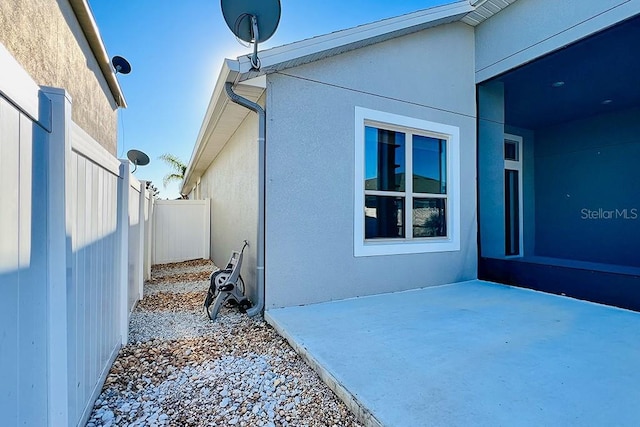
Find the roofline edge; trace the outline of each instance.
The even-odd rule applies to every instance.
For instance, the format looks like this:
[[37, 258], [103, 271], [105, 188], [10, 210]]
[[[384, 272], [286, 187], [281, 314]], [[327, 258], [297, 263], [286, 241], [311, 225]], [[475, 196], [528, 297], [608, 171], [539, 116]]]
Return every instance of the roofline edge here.
[[123, 92], [115, 74], [112, 70], [110, 60], [96, 22], [87, 0], [68, 0], [70, 4], [93, 53], [96, 59], [113, 97], [118, 107], [126, 108], [127, 104]]

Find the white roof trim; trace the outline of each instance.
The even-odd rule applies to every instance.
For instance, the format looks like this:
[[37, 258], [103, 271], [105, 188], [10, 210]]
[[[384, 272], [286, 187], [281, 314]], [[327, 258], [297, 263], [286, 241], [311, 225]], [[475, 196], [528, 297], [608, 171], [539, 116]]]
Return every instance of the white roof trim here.
[[[189, 162], [182, 188], [183, 194], [188, 194], [209, 165], [201, 164], [208, 161], [212, 150], [217, 153], [227, 141], [220, 140], [228, 137], [226, 133], [219, 130], [219, 123], [239, 126], [241, 122], [238, 115], [228, 112], [235, 108], [227, 98], [224, 88], [225, 82], [240, 83], [255, 101], [266, 88], [265, 74], [301, 65], [388, 40], [448, 23], [459, 21], [475, 26], [497, 13], [517, 0], [464, 0], [335, 32], [277, 47], [260, 52], [261, 70], [252, 70], [249, 56], [241, 56], [236, 60], [226, 59], [223, 64]], [[217, 148], [211, 149], [208, 145], [213, 143]], [[202, 154], [208, 151], [207, 155]]]
[[86, 0], [68, 0], [71, 6], [93, 53], [104, 76], [117, 105], [126, 109], [127, 104], [122, 90], [115, 74], [112, 69], [110, 60], [92, 12]]
[[462, 21], [472, 26], [476, 26], [493, 16], [517, 0], [472, 0], [471, 5], [476, 9], [464, 17]]
[[327, 34], [262, 51], [259, 54], [261, 65], [260, 71], [252, 70], [249, 56], [242, 56], [238, 58], [240, 75], [239, 82], [257, 76], [300, 65], [405, 35], [450, 22], [458, 21], [475, 9], [468, 1], [464, 0], [403, 15]]

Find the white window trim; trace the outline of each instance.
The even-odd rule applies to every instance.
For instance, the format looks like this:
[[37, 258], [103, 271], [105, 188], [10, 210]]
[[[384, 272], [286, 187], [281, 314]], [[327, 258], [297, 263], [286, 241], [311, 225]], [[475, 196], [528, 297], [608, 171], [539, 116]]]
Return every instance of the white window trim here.
[[[359, 107], [355, 107], [355, 143], [354, 210], [354, 257], [456, 251], [460, 251], [460, 154], [459, 127]], [[365, 241], [364, 205], [365, 201], [365, 191], [364, 187], [365, 175], [365, 122], [376, 122], [394, 127], [410, 128], [422, 132], [445, 135], [448, 141], [447, 165], [449, 169], [447, 186], [449, 197], [447, 225], [449, 236], [445, 238], [428, 240], [421, 239], [411, 240], [397, 240]]]

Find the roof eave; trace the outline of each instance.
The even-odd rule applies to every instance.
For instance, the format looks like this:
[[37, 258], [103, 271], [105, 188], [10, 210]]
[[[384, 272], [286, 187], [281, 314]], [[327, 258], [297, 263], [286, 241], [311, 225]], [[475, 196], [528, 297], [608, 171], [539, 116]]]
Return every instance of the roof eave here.
[[111, 67], [110, 60], [92, 12], [86, 0], [68, 0], [76, 16], [84, 34], [103, 74], [112, 95], [118, 107], [126, 108], [127, 104], [122, 90], [116, 76]]
[[474, 8], [474, 10], [466, 15], [461, 21], [473, 26], [476, 26], [482, 23], [513, 3], [518, 0], [471, 0], [471, 4]]
[[189, 162], [181, 190], [184, 195], [191, 192], [204, 169], [201, 158], [225, 112], [230, 108], [224, 87], [227, 82], [237, 84], [288, 68], [294, 67], [416, 32], [448, 23], [460, 21], [472, 25], [476, 25], [517, 0], [465, 0], [424, 10], [352, 28], [270, 49], [260, 52], [261, 70], [253, 69], [248, 56], [241, 56], [235, 60], [225, 59], [218, 78]]
[[237, 60], [225, 59], [223, 63], [218, 77], [200, 129], [185, 174], [181, 190], [182, 195], [190, 193], [197, 180], [198, 176], [195, 176], [194, 172], [198, 165], [204, 149], [227, 105], [229, 101], [225, 93], [225, 87], [226, 82], [236, 83], [239, 72], [239, 64]]
[[467, 0], [436, 7], [343, 30], [259, 52], [261, 65], [260, 71], [252, 69], [249, 57], [245, 56], [238, 57], [239, 67], [239, 74], [238, 81], [242, 81], [266, 74], [301, 65], [409, 34], [444, 24], [459, 21], [475, 9]]

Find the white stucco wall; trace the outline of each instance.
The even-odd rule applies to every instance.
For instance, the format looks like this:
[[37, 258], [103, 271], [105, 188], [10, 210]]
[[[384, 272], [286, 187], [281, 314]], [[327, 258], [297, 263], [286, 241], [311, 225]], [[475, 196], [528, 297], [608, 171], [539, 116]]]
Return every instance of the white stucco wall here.
[[[442, 26], [267, 76], [267, 237], [266, 248], [267, 308], [304, 304], [421, 287], [472, 279], [476, 277], [477, 250], [476, 235], [476, 140], [473, 27], [460, 23]], [[461, 251], [385, 256], [354, 257], [354, 111], [356, 106], [456, 126], [460, 128], [461, 210]]]
[[253, 298], [255, 287], [257, 217], [258, 183], [257, 171], [258, 161], [257, 138], [258, 128], [256, 114], [251, 112], [212, 163], [201, 178], [199, 188], [200, 198], [211, 198], [211, 258], [217, 266], [224, 268], [232, 250], [240, 250], [245, 239], [249, 241], [249, 246], [245, 249], [241, 274], [247, 288], [247, 293]]
[[478, 26], [476, 30], [476, 81], [481, 82], [532, 60], [617, 23], [625, 19], [640, 13], [640, 0], [519, 0]]

